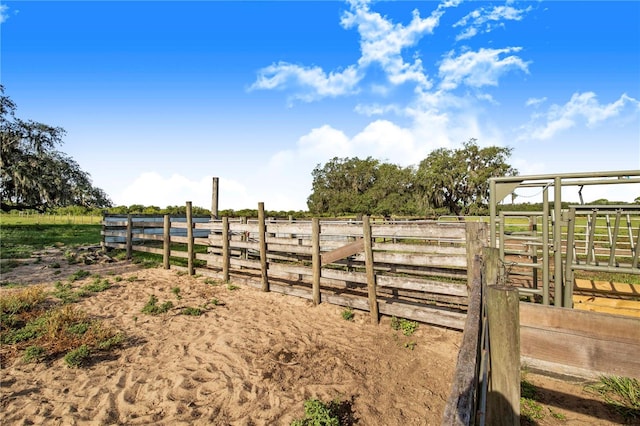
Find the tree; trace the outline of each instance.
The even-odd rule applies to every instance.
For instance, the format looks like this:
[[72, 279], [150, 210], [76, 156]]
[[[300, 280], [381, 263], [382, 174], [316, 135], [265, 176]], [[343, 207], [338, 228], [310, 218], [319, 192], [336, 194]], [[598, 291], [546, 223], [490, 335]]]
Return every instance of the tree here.
[[434, 151], [420, 163], [417, 172], [417, 186], [419, 190], [424, 204], [430, 208], [435, 208], [445, 207], [451, 213], [456, 215], [467, 214], [481, 214], [486, 212], [489, 201], [489, 178], [494, 177], [517, 175], [517, 171], [506, 162], [512, 152], [512, 148], [497, 147], [493, 146], [484, 148], [478, 146], [475, 139], [470, 139], [462, 148], [455, 150], [441, 148]]
[[356, 158], [341, 158], [335, 157], [323, 166], [318, 164], [312, 173], [313, 179], [312, 192], [307, 201], [310, 212], [318, 214], [327, 213], [333, 214], [348, 213], [362, 213], [371, 214], [375, 203], [366, 192], [374, 185], [379, 161], [369, 157], [364, 160]]
[[30, 209], [43, 210], [74, 205], [92, 208], [111, 207], [111, 202], [105, 192], [93, 186], [89, 174], [83, 171], [72, 158], [56, 149], [62, 142], [62, 138], [65, 133], [64, 129], [29, 120], [23, 120], [15, 116], [16, 106], [10, 98], [4, 95], [4, 87], [0, 85], [0, 196], [2, 210], [21, 209]]

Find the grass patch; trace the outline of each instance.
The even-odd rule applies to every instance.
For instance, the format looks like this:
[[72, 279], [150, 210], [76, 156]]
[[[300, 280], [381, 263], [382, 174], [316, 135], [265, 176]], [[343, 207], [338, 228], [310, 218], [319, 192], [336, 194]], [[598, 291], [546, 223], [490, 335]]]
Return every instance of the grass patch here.
[[72, 283], [73, 282], [83, 279], [91, 275], [90, 274], [89, 272], [85, 270], [80, 269], [78, 270], [68, 277], [68, 281]]
[[26, 348], [23, 354], [22, 360], [26, 363], [37, 363], [43, 361], [46, 357], [46, 349], [41, 346], [37, 345], [33, 345]]
[[205, 311], [204, 309], [196, 307], [186, 307], [181, 310], [181, 314], [183, 315], [196, 316], [201, 316]]
[[290, 426], [340, 426], [340, 419], [337, 412], [338, 404], [331, 402], [328, 404], [316, 399], [310, 399], [304, 402], [304, 416], [302, 419], [294, 420]]
[[342, 318], [347, 321], [353, 321], [355, 315], [352, 309], [350, 308], [345, 308], [341, 313]]
[[0, 250], [3, 259], [30, 258], [33, 252], [39, 250], [56, 245], [61, 246], [68, 246], [91, 245], [99, 244], [101, 240], [101, 225], [74, 225], [64, 224], [46, 225], [32, 224], [28, 225], [18, 224], [6, 224], [4, 222], [0, 228]]
[[89, 292], [96, 293], [102, 292], [110, 288], [111, 288], [111, 282], [107, 279], [101, 279], [100, 277], [96, 277], [93, 282], [82, 287], [82, 289]]
[[181, 291], [179, 287], [173, 287], [171, 290], [174, 295], [176, 296], [177, 300], [179, 300], [183, 297], [180, 294]]
[[[110, 350], [121, 345], [125, 339], [124, 335], [100, 321], [89, 317], [85, 312], [71, 305], [56, 305], [45, 299], [46, 295], [41, 287], [30, 287], [17, 292], [0, 297], [3, 318], [0, 330], [0, 340], [4, 350], [6, 345], [11, 347], [2, 354], [18, 354], [22, 351], [22, 357], [24, 362], [37, 362], [50, 357], [65, 356], [65, 361], [71, 366], [80, 366], [86, 364], [89, 355]], [[58, 285], [63, 288], [62, 292], [69, 292], [70, 283]], [[80, 349], [83, 345], [86, 349]]]
[[240, 289], [240, 287], [236, 285], [232, 284], [228, 284], [227, 287], [228, 290], [233, 291]]
[[75, 349], [71, 350], [64, 356], [64, 360], [66, 364], [70, 367], [80, 367], [87, 364], [90, 359], [91, 355], [90, 348], [86, 345], [82, 345]]
[[149, 300], [140, 312], [151, 315], [156, 315], [167, 312], [173, 307], [173, 303], [169, 301], [165, 302], [158, 306], [158, 300], [155, 295], [151, 295]]
[[411, 321], [406, 319], [400, 318], [393, 316], [391, 320], [391, 325], [392, 329], [397, 330], [401, 330], [405, 336], [411, 336], [417, 330], [419, 325], [416, 321]]
[[635, 421], [640, 419], [640, 381], [634, 378], [630, 378], [615, 376], [602, 376], [597, 383], [587, 387], [588, 390], [595, 392], [601, 395], [607, 404], [623, 416], [626, 421]]

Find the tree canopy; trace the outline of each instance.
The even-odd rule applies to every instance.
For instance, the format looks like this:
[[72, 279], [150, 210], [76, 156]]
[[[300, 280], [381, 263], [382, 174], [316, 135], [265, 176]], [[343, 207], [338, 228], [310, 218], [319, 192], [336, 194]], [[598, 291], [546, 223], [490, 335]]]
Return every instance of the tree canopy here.
[[489, 178], [518, 174], [507, 162], [512, 149], [495, 146], [480, 148], [475, 139], [471, 139], [455, 150], [443, 148], [431, 152], [417, 167], [401, 167], [397, 165], [381, 162], [370, 157], [364, 159], [335, 157], [323, 165], [318, 164], [312, 173], [313, 179], [312, 192], [307, 201], [310, 212], [317, 214], [340, 214], [344, 213], [388, 215], [466, 214], [482, 214], [487, 212], [489, 199]]
[[12, 210], [33, 209], [42, 211], [56, 207], [77, 206], [92, 208], [110, 207], [112, 203], [104, 191], [93, 186], [90, 175], [81, 169], [77, 162], [56, 148], [61, 144], [65, 131], [60, 127], [56, 127], [30, 120], [22, 120], [16, 116], [16, 104], [4, 92], [4, 87], [0, 85], [0, 196], [2, 210]]

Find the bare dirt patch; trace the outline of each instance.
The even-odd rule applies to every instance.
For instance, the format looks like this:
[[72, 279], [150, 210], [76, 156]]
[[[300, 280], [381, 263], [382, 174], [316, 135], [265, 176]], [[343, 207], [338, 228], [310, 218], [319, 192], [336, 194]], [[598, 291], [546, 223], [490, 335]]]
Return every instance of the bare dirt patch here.
[[[350, 412], [351, 425], [439, 425], [450, 387], [461, 337], [459, 332], [421, 324], [415, 334], [407, 337], [391, 328], [389, 318], [383, 318], [378, 326], [370, 325], [368, 314], [356, 311], [354, 322], [342, 319], [342, 308], [326, 304], [314, 307], [309, 301], [241, 286], [234, 290], [204, 277], [190, 277], [174, 270], [144, 269], [125, 261], [68, 264], [62, 250], [52, 249], [37, 254], [33, 260], [3, 275], [2, 281], [46, 285], [53, 289], [53, 284], [82, 269], [112, 281], [112, 288], [79, 301], [78, 307], [126, 333], [128, 340], [124, 348], [81, 369], [68, 368], [61, 358], [38, 364], [27, 364], [15, 356], [2, 366], [0, 389], [1, 421], [8, 424], [30, 424], [286, 425], [303, 414], [303, 402], [309, 398], [343, 401], [342, 407]], [[594, 395], [585, 393], [583, 385], [531, 374], [528, 380], [540, 387], [539, 400], [546, 416], [530, 424], [620, 424], [625, 421]], [[171, 301], [174, 306], [167, 313], [153, 316], [140, 312], [153, 294], [160, 303]], [[180, 313], [187, 307], [205, 307], [202, 316], [191, 316]], [[1, 288], [2, 292], [17, 291], [11, 288]], [[73, 284], [81, 287], [87, 282], [79, 281]]]

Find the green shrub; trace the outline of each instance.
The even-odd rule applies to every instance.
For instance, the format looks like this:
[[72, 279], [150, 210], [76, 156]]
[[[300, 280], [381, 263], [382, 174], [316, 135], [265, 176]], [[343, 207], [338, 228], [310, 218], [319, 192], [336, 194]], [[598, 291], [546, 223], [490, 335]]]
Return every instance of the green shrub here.
[[172, 302], [168, 301], [160, 305], [157, 305], [158, 301], [157, 297], [155, 295], [151, 295], [149, 300], [143, 308], [141, 312], [152, 315], [157, 315], [163, 313], [165, 313], [170, 310], [173, 306]]
[[70, 351], [64, 356], [64, 360], [69, 367], [79, 367], [85, 365], [89, 361], [90, 357], [90, 349], [86, 344]]
[[85, 270], [80, 269], [68, 277], [68, 281], [70, 282], [74, 282], [81, 279], [85, 278], [91, 274], [89, 272]]
[[89, 292], [97, 293], [100, 292], [104, 291], [110, 288], [111, 287], [111, 283], [106, 279], [102, 280], [100, 277], [96, 277], [93, 282], [84, 286], [83, 289]]
[[181, 314], [185, 315], [194, 316], [198, 316], [202, 315], [205, 311], [203, 309], [196, 307], [186, 307], [182, 309]]
[[334, 402], [326, 404], [316, 399], [311, 399], [304, 402], [304, 410], [305, 414], [303, 419], [295, 420], [291, 423], [291, 426], [340, 426], [340, 421], [336, 411], [337, 406]]
[[393, 316], [391, 320], [391, 327], [395, 330], [401, 330], [405, 336], [410, 336], [417, 330], [418, 326], [418, 322], [408, 320], [403, 318], [399, 319]]
[[42, 346], [34, 345], [26, 348], [22, 358], [25, 363], [37, 362], [41, 362], [46, 357], [46, 350]]
[[341, 313], [342, 318], [345, 320], [349, 321], [353, 321], [355, 315], [352, 309], [350, 308], [345, 308]]

